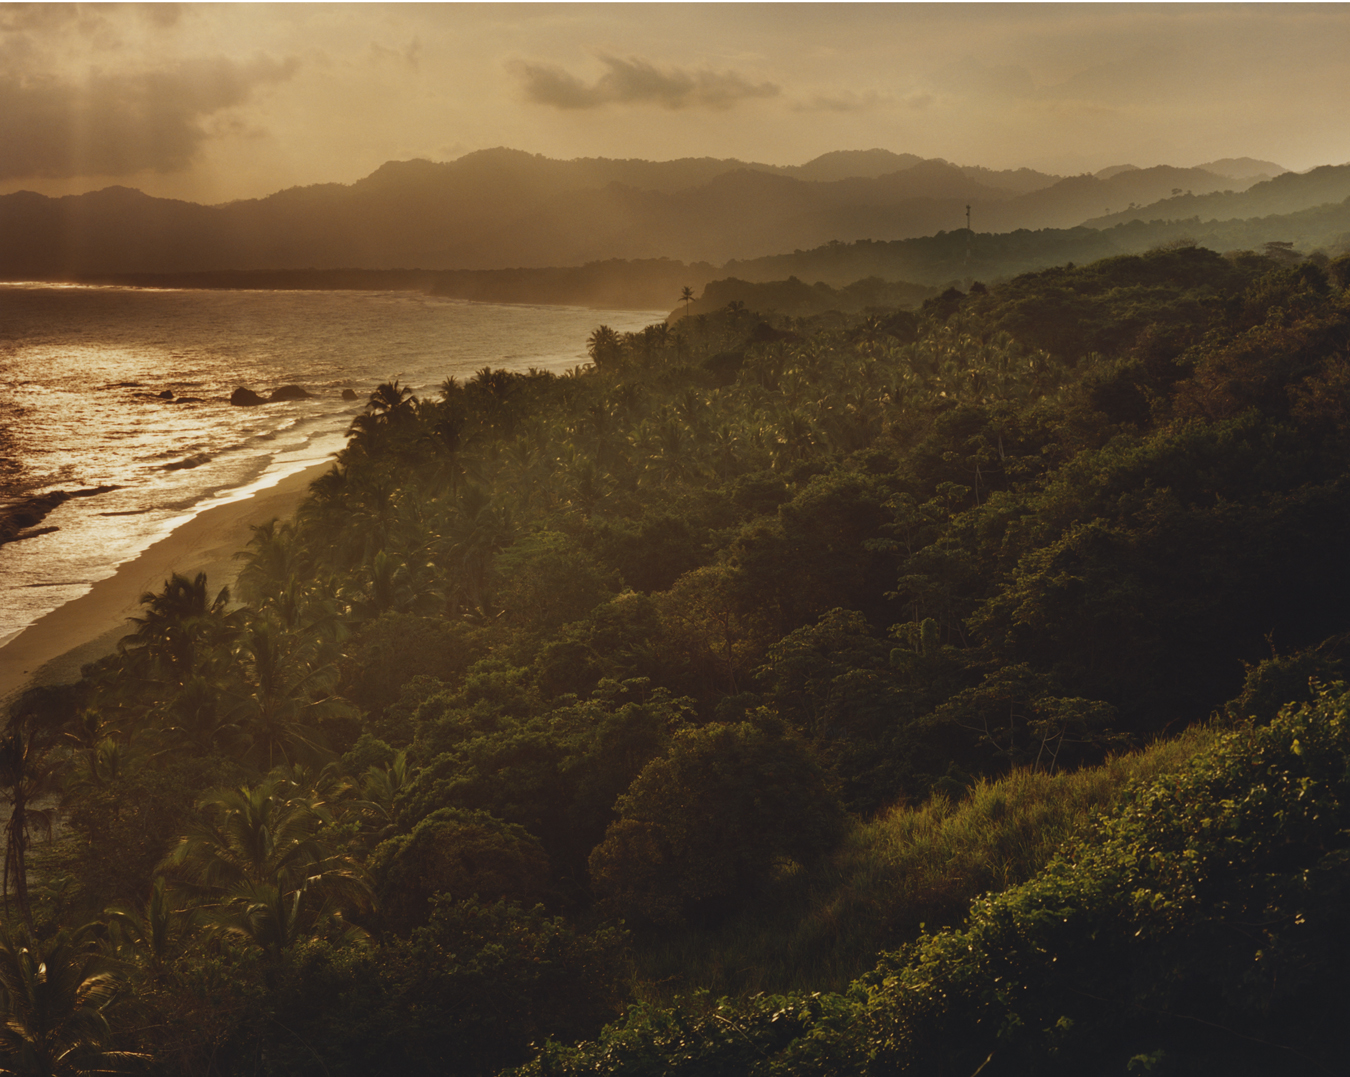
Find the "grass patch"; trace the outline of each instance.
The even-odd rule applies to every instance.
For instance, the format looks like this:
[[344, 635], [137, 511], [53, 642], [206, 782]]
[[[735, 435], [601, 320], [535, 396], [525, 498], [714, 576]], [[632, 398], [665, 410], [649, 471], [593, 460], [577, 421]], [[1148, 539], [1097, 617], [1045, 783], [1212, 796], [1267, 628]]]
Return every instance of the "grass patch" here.
[[684, 930], [640, 943], [635, 964], [636, 996], [658, 1003], [704, 989], [715, 996], [798, 991], [838, 991], [875, 964], [877, 952], [894, 948], [929, 929], [962, 923], [972, 898], [1029, 880], [1075, 832], [1114, 802], [1127, 784], [1176, 769], [1215, 739], [1210, 730], [1194, 729], [1148, 748], [1109, 759], [1100, 766], [1052, 775], [1020, 770], [1000, 779], [980, 782], [958, 803], [939, 795], [916, 807], [898, 807], [855, 826], [832, 856], [809, 870], [791, 863], [781, 865], [777, 877], [753, 908], [714, 930]]

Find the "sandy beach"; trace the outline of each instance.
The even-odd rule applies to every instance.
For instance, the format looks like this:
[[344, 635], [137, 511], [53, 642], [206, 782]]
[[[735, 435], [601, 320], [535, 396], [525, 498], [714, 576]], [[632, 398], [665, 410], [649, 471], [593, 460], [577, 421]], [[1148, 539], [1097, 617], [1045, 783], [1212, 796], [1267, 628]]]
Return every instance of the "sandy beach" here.
[[173, 572], [189, 576], [205, 571], [211, 592], [233, 584], [241, 564], [233, 557], [251, 538], [250, 526], [292, 514], [314, 480], [332, 467], [329, 461], [294, 474], [248, 498], [207, 509], [118, 569], [114, 575], [93, 585], [90, 592], [43, 616], [0, 648], [0, 700], [6, 700], [30, 683], [61, 683], [78, 678], [81, 666], [113, 651], [128, 630], [127, 619], [139, 613], [139, 597], [147, 591], [159, 591]]

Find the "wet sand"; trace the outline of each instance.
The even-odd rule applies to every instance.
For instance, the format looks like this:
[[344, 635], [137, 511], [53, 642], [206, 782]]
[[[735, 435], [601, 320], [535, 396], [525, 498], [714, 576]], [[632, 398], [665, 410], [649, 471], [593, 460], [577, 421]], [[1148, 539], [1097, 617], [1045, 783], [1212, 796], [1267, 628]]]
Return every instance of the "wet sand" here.
[[93, 585], [90, 592], [43, 616], [0, 648], [0, 702], [31, 684], [64, 683], [78, 678], [81, 666], [114, 651], [119, 640], [130, 631], [127, 619], [140, 613], [140, 595], [161, 589], [172, 572], [190, 576], [206, 571], [210, 593], [234, 583], [241, 564], [233, 555], [244, 548], [252, 536], [249, 526], [291, 516], [312, 482], [332, 467], [329, 461], [287, 477], [245, 499], [207, 509], [118, 569], [114, 575]]

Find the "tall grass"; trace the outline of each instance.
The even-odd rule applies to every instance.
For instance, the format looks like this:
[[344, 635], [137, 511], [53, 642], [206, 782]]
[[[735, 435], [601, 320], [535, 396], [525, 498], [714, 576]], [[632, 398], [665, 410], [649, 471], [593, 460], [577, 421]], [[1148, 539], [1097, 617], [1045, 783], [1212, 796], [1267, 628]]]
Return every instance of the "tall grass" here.
[[853, 828], [832, 858], [807, 870], [789, 863], [750, 909], [713, 931], [691, 929], [640, 946], [635, 968], [638, 996], [656, 1002], [703, 988], [716, 996], [785, 991], [839, 990], [874, 965], [878, 951], [897, 947], [921, 931], [960, 923], [973, 897], [1024, 881], [1040, 869], [1067, 840], [1113, 803], [1131, 780], [1147, 780], [1180, 766], [1214, 739], [1210, 732], [1197, 729], [1091, 768], [1051, 775], [1020, 770], [998, 780], [978, 782], [960, 802], [939, 795], [916, 807], [897, 807]]

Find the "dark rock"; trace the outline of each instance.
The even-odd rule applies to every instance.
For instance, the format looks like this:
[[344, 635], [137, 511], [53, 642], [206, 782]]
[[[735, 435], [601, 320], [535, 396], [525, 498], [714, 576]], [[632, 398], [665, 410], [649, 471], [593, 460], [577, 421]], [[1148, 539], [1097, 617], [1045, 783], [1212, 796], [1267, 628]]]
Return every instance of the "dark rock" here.
[[249, 389], [239, 386], [232, 394], [230, 398], [230, 404], [237, 406], [255, 406], [267, 403], [266, 399]]
[[174, 397], [174, 393], [170, 390], [167, 389], [157, 394], [158, 398], [166, 400], [172, 400]]
[[297, 385], [287, 385], [273, 391], [268, 398], [268, 402], [278, 402], [313, 398], [313, 395]]
[[37, 537], [54, 532], [59, 531], [61, 528], [54, 526], [49, 526], [13, 534], [12, 536], [0, 538], [0, 543], [16, 542]]
[[66, 491], [54, 491], [46, 494], [33, 496], [6, 506], [0, 516], [0, 535], [6, 540], [21, 531], [34, 526], [39, 522], [52, 510], [69, 499], [71, 495]]
[[74, 491], [59, 490], [0, 504], [0, 545], [54, 531], [56, 527], [50, 527], [32, 530], [51, 511], [71, 498], [93, 496], [120, 488], [114, 485], [106, 485], [98, 487]]
[[345, 401], [355, 401], [359, 399], [357, 393], [353, 390], [349, 388], [345, 388], [342, 392], [342, 399]]

